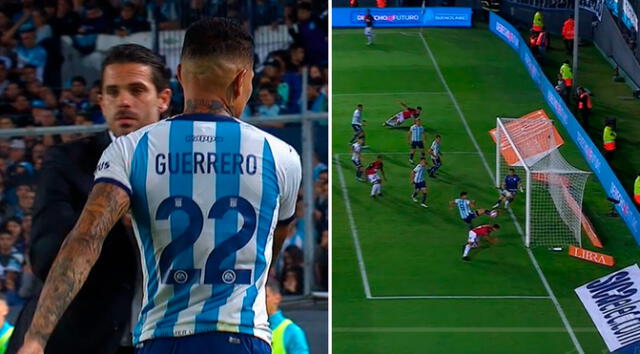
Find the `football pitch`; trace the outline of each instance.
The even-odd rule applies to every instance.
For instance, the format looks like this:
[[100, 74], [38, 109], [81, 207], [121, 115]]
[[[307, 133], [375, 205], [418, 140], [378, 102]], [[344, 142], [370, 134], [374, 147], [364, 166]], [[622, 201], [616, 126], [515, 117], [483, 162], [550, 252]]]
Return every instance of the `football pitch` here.
[[[552, 252], [543, 248], [525, 249], [522, 237], [524, 225], [524, 195], [519, 195], [513, 205], [513, 214], [504, 211], [495, 220], [484, 216], [474, 220], [475, 224], [500, 222], [499, 242], [472, 250], [469, 263], [461, 261], [462, 247], [467, 238], [467, 228], [449, 202], [464, 191], [482, 207], [490, 207], [499, 197], [493, 181], [495, 170], [495, 147], [487, 131], [495, 127], [495, 116], [517, 117], [542, 108], [555, 120], [514, 52], [484, 27], [470, 29], [376, 30], [376, 43], [368, 48], [361, 29], [333, 30], [332, 155], [332, 340], [334, 353], [607, 353], [606, 346], [572, 289], [615, 270], [571, 258], [564, 252]], [[426, 209], [412, 202], [407, 137], [409, 122], [398, 128], [381, 127], [382, 122], [402, 109], [396, 100], [402, 100], [412, 107], [423, 106], [422, 120], [429, 145], [437, 133], [442, 136], [443, 164], [436, 179], [426, 178], [429, 190]], [[607, 216], [610, 205], [595, 177], [591, 176], [585, 190], [584, 209], [605, 244], [602, 252], [616, 257], [616, 269], [635, 263], [638, 247], [621, 220]], [[369, 197], [370, 184], [357, 181], [348, 143], [352, 135], [351, 117], [357, 103], [363, 103], [367, 149], [362, 157], [365, 166], [379, 154], [383, 155], [387, 180], [383, 184], [383, 198], [374, 200]], [[560, 152], [575, 166], [587, 171], [586, 164], [559, 122], [558, 127], [566, 142]], [[588, 240], [583, 236], [583, 247], [592, 249]]]

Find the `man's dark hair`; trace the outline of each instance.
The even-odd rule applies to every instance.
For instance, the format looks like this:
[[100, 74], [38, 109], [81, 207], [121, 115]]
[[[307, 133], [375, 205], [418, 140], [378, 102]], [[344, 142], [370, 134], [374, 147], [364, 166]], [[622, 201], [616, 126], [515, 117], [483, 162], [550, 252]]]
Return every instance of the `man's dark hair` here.
[[81, 76], [74, 76], [71, 80], [72, 84], [74, 82], [79, 82], [86, 86], [86, 80]]
[[357, 104], [357, 107], [362, 108], [363, 106], [363, 104]]
[[422, 110], [422, 107], [421, 106], [417, 106], [416, 109], [421, 110]]
[[306, 10], [311, 12], [312, 11], [312, 7], [310, 2], [307, 2], [306, 1], [298, 3], [297, 8], [297, 9], [301, 9]]
[[468, 194], [466, 193], [468, 192], [464, 192], [464, 191], [460, 193], [460, 197], [462, 197]]
[[35, 65], [31, 64], [28, 64], [24, 66], [23, 69], [30, 69], [37, 70], [37, 67]]
[[436, 135], [435, 138], [441, 138], [441, 135]]
[[267, 287], [273, 292], [277, 294], [281, 295], [281, 288], [279, 283], [277, 279], [271, 277], [267, 279], [266, 287]]
[[500, 225], [498, 224], [494, 224], [491, 226], [495, 229], [499, 229], [500, 227]]
[[181, 60], [195, 59], [222, 58], [234, 60], [245, 60], [248, 64], [253, 64], [254, 58], [253, 38], [249, 33], [242, 28], [240, 24], [233, 20], [219, 17], [213, 18], [204, 18], [192, 24], [187, 30], [184, 39], [181, 55]]
[[148, 48], [135, 44], [123, 44], [111, 48], [108, 53], [102, 65], [101, 76], [102, 82], [105, 69], [108, 65], [115, 64], [124, 64], [131, 63], [140, 64], [148, 66], [152, 69], [152, 81], [158, 93], [159, 92], [170, 87], [168, 79], [165, 75], [165, 67], [162, 59]]

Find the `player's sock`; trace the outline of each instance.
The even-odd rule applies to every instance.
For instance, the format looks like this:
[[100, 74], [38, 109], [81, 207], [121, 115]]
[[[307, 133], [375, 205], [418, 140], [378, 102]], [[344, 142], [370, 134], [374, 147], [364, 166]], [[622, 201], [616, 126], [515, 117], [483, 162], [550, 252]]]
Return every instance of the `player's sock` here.
[[508, 209], [509, 208], [510, 202], [511, 201], [507, 200], [505, 202], [505, 209]]
[[358, 169], [356, 172], [356, 176], [359, 180], [361, 178], [362, 174], [362, 170]]
[[501, 200], [499, 199], [492, 207], [492, 209], [498, 208], [500, 206]]
[[471, 249], [471, 247], [468, 243], [465, 247], [463, 254], [463, 257], [467, 257]]
[[414, 191], [413, 195], [412, 193], [412, 198], [414, 198], [415, 199], [417, 195], [417, 191]]
[[371, 189], [371, 193], [370, 193], [372, 197], [375, 196], [376, 188], [376, 184], [374, 184]]
[[422, 204], [425, 204], [426, 202], [426, 193], [423, 193], [422, 200]]
[[415, 153], [410, 153], [409, 156], [409, 160], [413, 162], [414, 154]]

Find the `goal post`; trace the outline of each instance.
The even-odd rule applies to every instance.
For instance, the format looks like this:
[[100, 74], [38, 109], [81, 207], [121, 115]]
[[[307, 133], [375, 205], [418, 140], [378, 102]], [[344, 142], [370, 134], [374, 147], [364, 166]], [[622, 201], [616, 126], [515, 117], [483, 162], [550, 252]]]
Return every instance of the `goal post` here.
[[[495, 186], [501, 188], [505, 177], [512, 169], [521, 179], [520, 185], [524, 188], [524, 196], [525, 246], [530, 247], [563, 247], [569, 245], [581, 245], [582, 202], [585, 184], [590, 173], [575, 168], [564, 159], [558, 149], [564, 142], [550, 119], [545, 116], [533, 116], [518, 118], [496, 118], [496, 129], [491, 132], [496, 142], [496, 171]], [[523, 191], [516, 191], [517, 195]]]

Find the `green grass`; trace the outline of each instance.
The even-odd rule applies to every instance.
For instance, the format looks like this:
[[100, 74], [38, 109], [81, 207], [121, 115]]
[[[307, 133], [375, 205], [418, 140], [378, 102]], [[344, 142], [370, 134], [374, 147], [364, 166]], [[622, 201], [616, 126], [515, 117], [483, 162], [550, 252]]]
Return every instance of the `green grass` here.
[[[333, 353], [576, 353], [575, 348], [552, 301], [547, 298], [523, 299], [424, 299], [410, 299], [406, 296], [549, 296], [511, 219], [505, 213], [496, 220], [502, 224], [497, 244], [472, 251], [470, 264], [461, 262], [461, 246], [466, 240], [466, 227], [447, 203], [464, 189], [482, 206], [490, 206], [497, 198], [497, 193], [448, 93], [415, 30], [379, 30], [376, 45], [367, 48], [361, 30], [333, 30], [332, 151], [334, 155], [332, 201]], [[514, 52], [484, 28], [470, 29], [427, 29], [424, 35], [492, 171], [495, 165], [495, 147], [487, 132], [495, 126], [495, 116], [519, 116], [541, 108], [549, 110]], [[614, 270], [541, 249], [534, 249], [533, 253], [585, 353], [601, 353], [606, 347], [572, 289]], [[412, 106], [423, 105], [423, 120], [430, 142], [435, 133], [443, 136], [443, 166], [437, 180], [429, 180], [428, 210], [411, 201], [406, 136], [408, 124], [403, 128], [392, 129], [380, 127], [382, 121], [399, 110], [398, 98]], [[606, 215], [609, 207], [600, 184], [591, 176], [585, 192], [584, 208], [606, 245], [603, 252], [615, 256], [618, 269], [634, 263], [637, 245], [623, 223]], [[369, 199], [370, 185], [355, 180], [347, 143], [351, 137], [351, 115], [357, 103], [364, 103], [368, 150], [364, 163], [368, 163], [376, 153], [383, 153], [388, 180], [383, 186], [384, 197], [380, 200]], [[373, 300], [366, 297], [345, 201], [350, 205]], [[576, 168], [587, 169], [586, 163], [558, 123], [566, 142], [561, 152]], [[514, 210], [523, 224], [522, 196], [515, 204]], [[402, 297], [398, 299], [374, 299], [377, 297]], [[484, 217], [477, 222], [494, 221]]]

